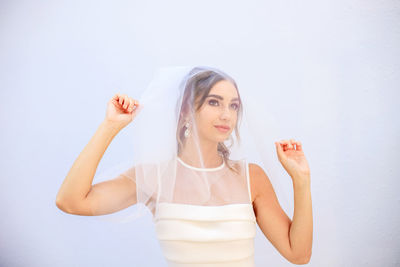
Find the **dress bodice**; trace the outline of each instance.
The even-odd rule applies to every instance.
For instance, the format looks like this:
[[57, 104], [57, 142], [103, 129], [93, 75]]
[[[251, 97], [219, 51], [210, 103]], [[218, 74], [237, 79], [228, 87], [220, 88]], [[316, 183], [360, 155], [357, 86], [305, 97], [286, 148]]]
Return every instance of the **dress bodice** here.
[[160, 203], [154, 220], [156, 228], [156, 234], [169, 267], [189, 267], [194, 266], [225, 267], [254, 267], [254, 239], [256, 232], [256, 221], [252, 205], [250, 204], [232, 204], [220, 206], [201, 206], [170, 203]]
[[226, 203], [223, 205], [196, 205], [179, 203], [163, 202], [164, 201], [157, 202], [157, 207], [154, 214], [153, 221], [155, 224], [155, 229], [158, 240], [169, 267], [191, 267], [195, 266], [222, 267], [254, 267], [254, 240], [256, 233], [256, 218], [252, 207], [249, 179], [248, 165], [246, 163], [245, 177], [244, 178], [248, 185], [243, 189], [249, 198], [244, 201], [246, 203]]

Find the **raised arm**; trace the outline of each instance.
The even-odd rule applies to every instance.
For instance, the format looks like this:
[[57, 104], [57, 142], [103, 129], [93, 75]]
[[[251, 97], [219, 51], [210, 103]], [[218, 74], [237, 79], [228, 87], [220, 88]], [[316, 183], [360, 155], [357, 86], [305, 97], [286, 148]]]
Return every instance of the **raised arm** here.
[[307, 264], [310, 260], [312, 251], [313, 228], [311, 195], [310, 184], [310, 171], [302, 149], [301, 143], [293, 141], [284, 140], [280, 143], [276, 142], [278, 157], [285, 169], [292, 178], [294, 191], [294, 213], [292, 221], [283, 210], [280, 205], [269, 178], [261, 167], [256, 164], [249, 163], [249, 171], [252, 187], [255, 193], [255, 199], [253, 203], [256, 215], [258, 225], [267, 238], [283, 257], [292, 263], [297, 264]]
[[108, 103], [106, 118], [100, 125], [95, 133], [73, 164], [62, 184], [56, 198], [56, 204], [58, 208], [68, 213], [80, 215], [99, 215], [111, 213], [122, 209], [136, 203], [136, 188], [134, 180], [134, 169], [128, 170], [125, 174], [129, 173], [132, 176], [120, 175], [112, 180], [106, 181], [92, 186], [93, 179], [95, 175], [98, 165], [106, 150], [113, 139], [122, 129], [132, 121], [136, 114], [138, 102], [131, 98], [125, 95], [115, 94]]

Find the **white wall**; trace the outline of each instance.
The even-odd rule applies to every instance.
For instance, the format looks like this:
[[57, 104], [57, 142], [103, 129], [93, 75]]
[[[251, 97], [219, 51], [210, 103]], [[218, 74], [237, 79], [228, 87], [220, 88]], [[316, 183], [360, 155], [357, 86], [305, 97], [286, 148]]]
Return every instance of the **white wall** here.
[[[161, 65], [199, 64], [218, 67], [232, 75], [242, 87], [256, 91], [279, 119], [284, 138], [291, 137], [302, 141], [311, 170], [314, 229], [313, 254], [309, 266], [396, 266], [400, 265], [399, 248], [399, 170], [397, 166], [399, 143], [399, 112], [400, 6], [398, 1], [382, 0], [316, 1], [119, 1], [0, 1], [0, 122], [1, 168], [0, 191], [0, 266], [157, 266], [166, 266], [156, 239], [150, 216], [132, 224], [122, 226], [100, 221], [96, 218], [64, 214], [55, 206], [55, 197], [65, 175], [104, 117], [107, 102], [114, 93], [121, 92], [137, 97], [148, 83], [155, 68]], [[290, 266], [258, 229], [256, 241], [256, 266]], [[118, 162], [129, 154], [126, 145], [129, 139], [130, 127], [126, 127], [113, 141], [99, 165]]]

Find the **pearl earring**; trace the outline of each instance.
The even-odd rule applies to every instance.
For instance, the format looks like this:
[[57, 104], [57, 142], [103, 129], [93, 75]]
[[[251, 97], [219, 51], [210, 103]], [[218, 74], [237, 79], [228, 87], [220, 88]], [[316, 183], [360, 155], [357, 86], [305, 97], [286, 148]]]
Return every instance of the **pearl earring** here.
[[184, 133], [185, 138], [187, 138], [190, 134], [190, 129], [189, 131], [190, 124], [188, 121], [185, 125], [186, 129]]

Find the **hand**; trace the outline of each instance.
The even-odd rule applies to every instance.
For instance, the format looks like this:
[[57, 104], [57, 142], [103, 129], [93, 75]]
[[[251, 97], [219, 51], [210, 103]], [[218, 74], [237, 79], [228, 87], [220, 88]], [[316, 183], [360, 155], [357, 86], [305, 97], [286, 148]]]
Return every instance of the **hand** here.
[[275, 142], [277, 153], [279, 160], [285, 169], [292, 178], [295, 177], [309, 177], [310, 173], [310, 169], [302, 148], [302, 145], [300, 141], [296, 141], [293, 139], [288, 140], [282, 140], [279, 142]]
[[122, 127], [124, 127], [130, 123], [134, 118], [137, 114], [139, 103], [138, 101], [124, 94], [117, 93], [112, 97], [108, 103], [105, 120], [114, 123], [118, 124]]

